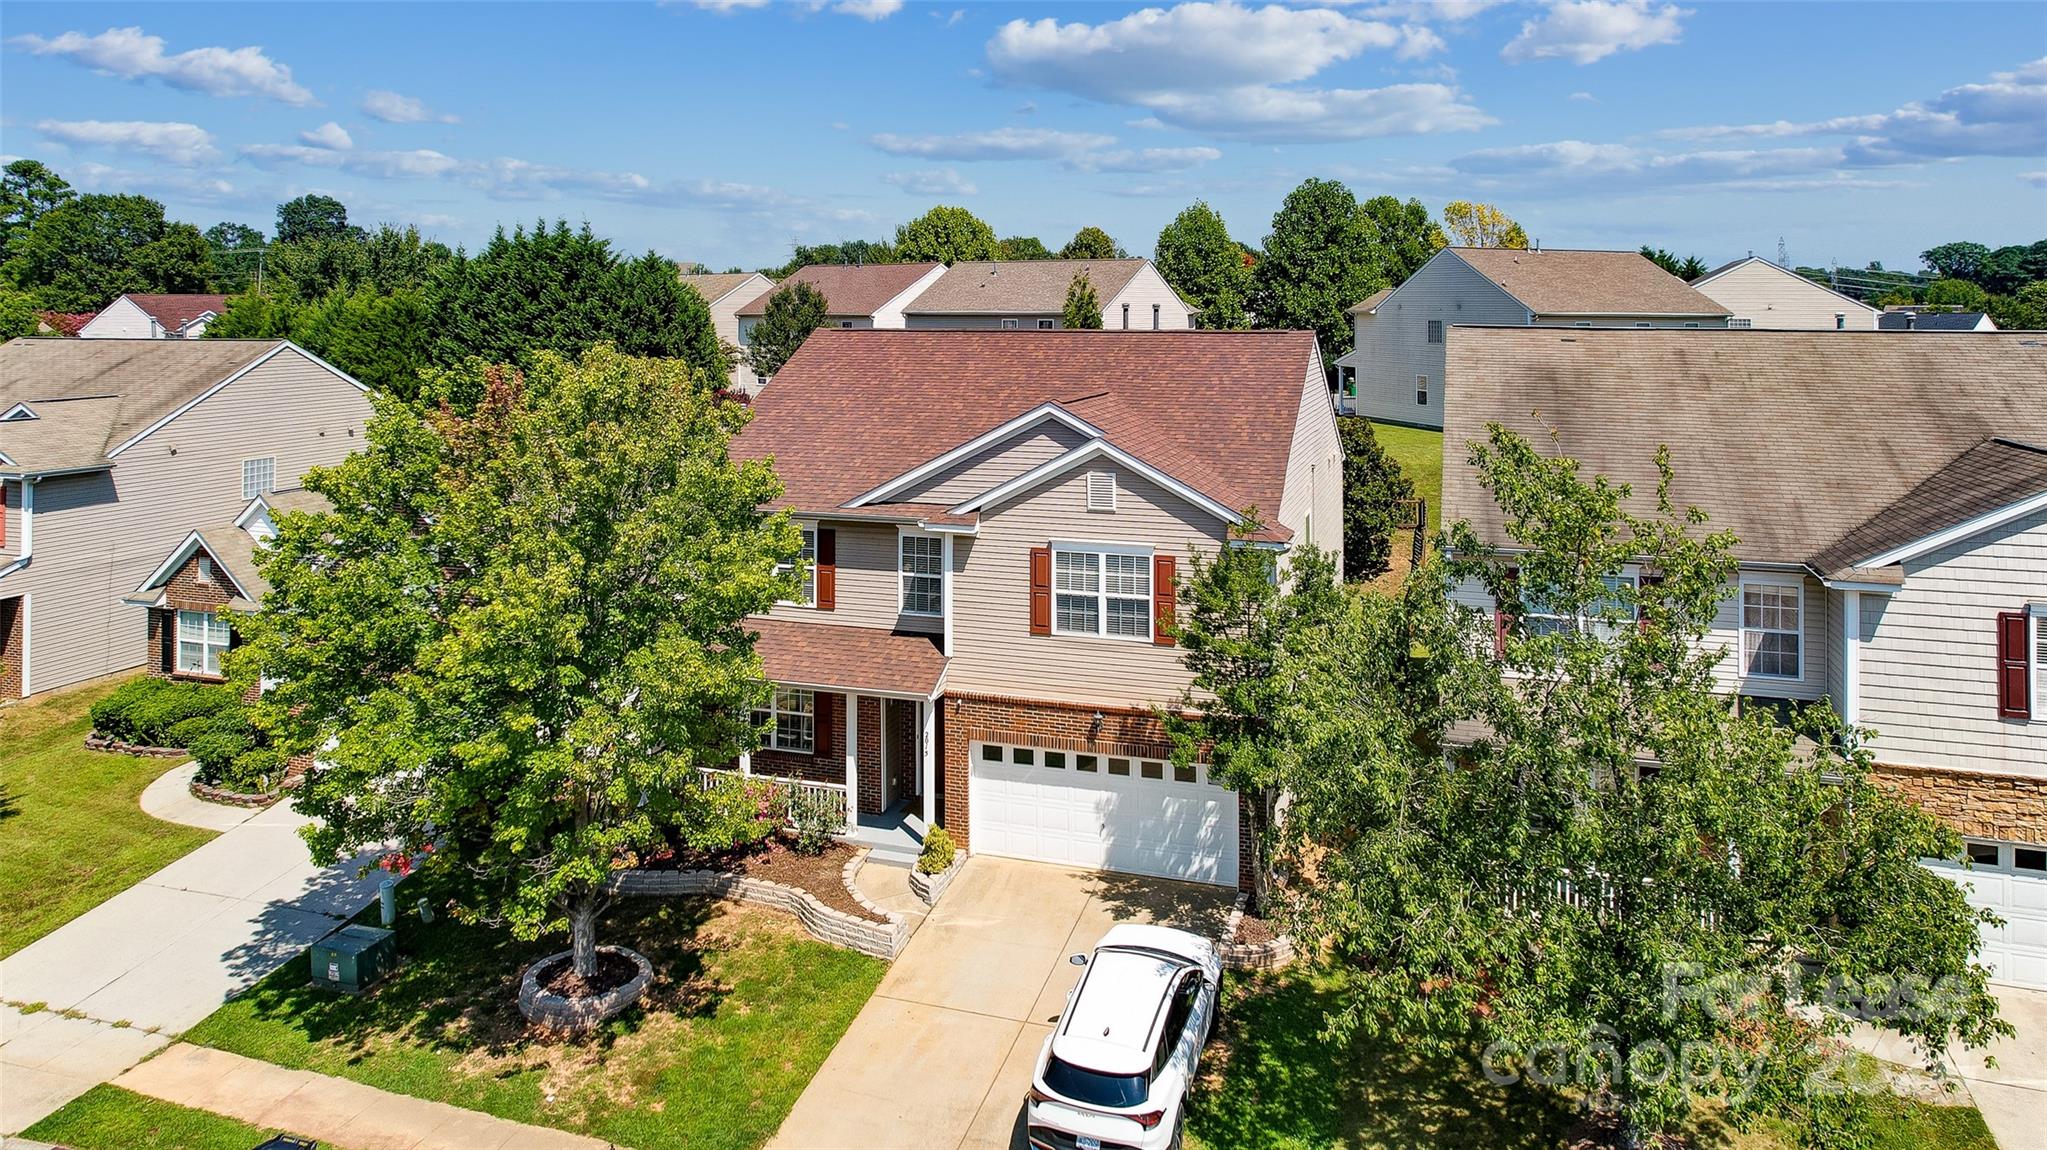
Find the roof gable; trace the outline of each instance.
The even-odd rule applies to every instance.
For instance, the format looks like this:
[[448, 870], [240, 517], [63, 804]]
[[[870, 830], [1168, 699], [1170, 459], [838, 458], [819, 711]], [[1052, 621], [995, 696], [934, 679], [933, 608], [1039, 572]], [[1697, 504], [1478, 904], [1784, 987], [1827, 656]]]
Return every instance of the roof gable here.
[[873, 315], [943, 265], [935, 262], [920, 263], [851, 265], [809, 265], [788, 276], [776, 289], [767, 291], [737, 311], [740, 317], [757, 317], [764, 314], [769, 299], [782, 287], [795, 283], [807, 283], [825, 295], [829, 315], [855, 317]]
[[1538, 315], [1677, 315], [1724, 317], [1730, 312], [1636, 252], [1554, 249], [1454, 248], [1444, 248]]
[[1823, 293], [1863, 311], [1878, 313], [1877, 309], [1774, 262], [1757, 256], [1748, 256], [1722, 265], [1691, 281], [1691, 286], [1705, 295], [1706, 286], [1736, 271], [1745, 269], [1764, 270], [1801, 287]]
[[693, 288], [709, 304], [713, 305], [758, 278], [766, 285], [761, 291], [771, 291], [775, 283], [766, 277], [754, 272], [730, 273], [683, 274], [679, 277], [684, 284]]
[[1062, 312], [1070, 286], [1077, 276], [1085, 274], [1105, 307], [1149, 265], [1142, 257], [1102, 260], [961, 261], [952, 265], [905, 309], [906, 314], [955, 314], [960, 315], [1045, 314]]
[[226, 311], [228, 296], [221, 294], [152, 294], [130, 293], [123, 296], [169, 332], [180, 332], [194, 321], [206, 316], [218, 316]]

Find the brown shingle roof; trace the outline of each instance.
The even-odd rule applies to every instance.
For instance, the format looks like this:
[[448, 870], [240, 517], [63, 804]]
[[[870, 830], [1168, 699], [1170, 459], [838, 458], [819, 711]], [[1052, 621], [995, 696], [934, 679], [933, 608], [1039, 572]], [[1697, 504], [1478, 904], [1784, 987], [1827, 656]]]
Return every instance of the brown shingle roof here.
[[[940, 264], [922, 263], [852, 265], [813, 265], [802, 268], [785, 279], [779, 287], [799, 282], [811, 284], [825, 296], [830, 314], [834, 316], [869, 316], [906, 290]], [[771, 290], [737, 311], [742, 318], [764, 315], [768, 299], [774, 294]]]
[[746, 626], [757, 633], [756, 649], [762, 657], [767, 678], [777, 683], [865, 691], [887, 691], [928, 697], [938, 685], [947, 661], [937, 645], [936, 635], [899, 633], [880, 629], [764, 618], [749, 619]]
[[1825, 575], [1837, 575], [1882, 554], [2047, 491], [2047, 447], [1995, 437], [1978, 443], [1814, 557], [1813, 567]]
[[904, 309], [907, 314], [942, 314], [977, 315], [1062, 312], [1071, 281], [1085, 272], [1103, 305], [1126, 287], [1148, 262], [1142, 258], [1100, 260], [963, 261], [953, 265]]
[[1730, 315], [1728, 310], [1635, 252], [1556, 249], [1532, 250], [1454, 247], [1447, 249], [1537, 314], [1574, 315], [1676, 315], [1718, 317]]
[[713, 304], [753, 278], [756, 273], [717, 273], [713, 274], [682, 274], [679, 278], [685, 284], [694, 288], [707, 303]]
[[168, 331], [176, 332], [208, 312], [218, 315], [226, 312], [228, 296], [220, 294], [147, 294], [129, 293], [127, 297]]
[[1070, 331], [824, 330], [808, 339], [754, 402], [754, 420], [733, 445], [737, 458], [773, 457], [786, 487], [785, 505], [813, 512], [825, 512], [1046, 403], [1055, 403], [1101, 430], [1112, 444], [1234, 509], [1256, 507], [1268, 520], [1277, 514], [1304, 383], [1316, 351], [1313, 333], [1284, 331]]
[[1347, 310], [1347, 314], [1354, 315], [1369, 314], [1375, 309], [1395, 290], [1392, 286], [1380, 290], [1367, 297]]
[[1845, 556], [1835, 548], [1860, 528], [1879, 541], [1965, 511], [1989, 456], [1960, 459], [1994, 436], [2047, 444], [2047, 339], [2037, 335], [1787, 331], [1707, 331], [1454, 327], [1449, 334], [1443, 495], [1445, 520], [1468, 519], [1489, 543], [1507, 542], [1498, 510], [1463, 460], [1463, 444], [1484, 437], [1492, 421], [1528, 436], [1541, 453], [1576, 457], [1587, 471], [1631, 483], [1638, 512], [1653, 509], [1655, 449], [1667, 444], [1675, 473], [1672, 499], [1707, 511], [1712, 529], [1731, 528], [1739, 538], [1735, 554], [1744, 561], [1825, 564], [1829, 573], [1870, 555]]
[[53, 471], [106, 465], [105, 453], [191, 399], [281, 345], [281, 340], [91, 340], [17, 339], [0, 346], [0, 411], [25, 402], [38, 419], [0, 422], [0, 450], [16, 462], [8, 473]]

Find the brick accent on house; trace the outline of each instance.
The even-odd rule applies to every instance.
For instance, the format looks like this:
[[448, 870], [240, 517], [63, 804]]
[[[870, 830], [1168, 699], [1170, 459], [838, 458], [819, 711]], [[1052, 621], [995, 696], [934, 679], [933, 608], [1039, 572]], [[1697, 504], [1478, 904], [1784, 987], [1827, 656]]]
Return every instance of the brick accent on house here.
[[213, 613], [233, 597], [233, 590], [225, 575], [216, 566], [212, 579], [204, 578], [200, 571], [201, 554], [195, 554], [176, 570], [164, 586], [165, 608], [152, 608], [147, 611], [146, 668], [151, 675], [213, 681], [213, 676], [176, 672], [176, 612], [182, 609]]
[[0, 698], [21, 698], [23, 685], [25, 628], [22, 596], [0, 600]]
[[764, 749], [753, 753], [752, 770], [757, 774], [799, 778], [820, 783], [843, 783], [845, 776], [844, 696], [819, 691], [815, 696], [816, 709], [815, 720], [814, 752], [809, 755]]
[[879, 814], [884, 810], [882, 781], [883, 699], [873, 696], [858, 696], [858, 708], [857, 753], [858, 809], [862, 814]]
[[1879, 784], [1888, 785], [1965, 836], [2047, 845], [2047, 779], [1965, 771], [1946, 768], [1922, 768], [1878, 763], [1874, 775]]
[[918, 705], [912, 701], [888, 700], [885, 704], [887, 719], [885, 730], [888, 741], [887, 769], [890, 776], [889, 792], [901, 799], [916, 793], [921, 766], [920, 756], [917, 752]]

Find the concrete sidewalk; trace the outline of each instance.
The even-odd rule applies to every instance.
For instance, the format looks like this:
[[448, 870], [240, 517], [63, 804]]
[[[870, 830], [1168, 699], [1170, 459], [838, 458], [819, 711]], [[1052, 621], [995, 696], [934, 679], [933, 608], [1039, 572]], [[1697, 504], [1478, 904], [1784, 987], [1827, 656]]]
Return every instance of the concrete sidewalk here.
[[0, 1134], [16, 1133], [99, 1082], [108, 1080], [201, 1019], [371, 902], [380, 873], [358, 880], [354, 870], [369, 857], [323, 868], [313, 864], [297, 829], [309, 822], [284, 805], [245, 811], [178, 802], [183, 780], [166, 778], [145, 792], [145, 806], [179, 821], [209, 820], [223, 834], [0, 962], [0, 998], [15, 1004], [41, 1003], [49, 1010], [35, 1014], [0, 1009]]
[[115, 1079], [113, 1085], [161, 1100], [234, 1118], [271, 1131], [280, 1131], [355, 1150], [609, 1150], [611, 1144], [603, 1140], [515, 1122], [445, 1104], [399, 1095], [340, 1078], [290, 1069], [207, 1048], [178, 1044]]

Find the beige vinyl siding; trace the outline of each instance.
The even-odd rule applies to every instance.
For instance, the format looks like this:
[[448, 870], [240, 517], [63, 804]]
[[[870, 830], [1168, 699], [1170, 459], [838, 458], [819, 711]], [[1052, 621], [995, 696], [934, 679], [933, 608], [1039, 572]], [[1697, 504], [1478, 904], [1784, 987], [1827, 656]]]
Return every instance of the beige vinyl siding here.
[[[765, 276], [757, 273], [717, 300], [709, 302], [715, 333], [721, 341], [735, 349], [741, 349], [737, 311], [776, 286]], [[747, 364], [744, 350], [735, 350], [730, 378], [731, 387], [750, 397], [759, 390], [760, 381]]]
[[1004, 320], [1014, 320], [1014, 330], [1039, 330], [1039, 320], [1051, 320], [1053, 330], [1063, 329], [1062, 313], [1016, 312], [999, 315], [933, 314], [928, 313], [906, 316], [906, 326], [911, 329], [928, 330], [1002, 330]]
[[[1374, 315], [1353, 317], [1357, 346], [1339, 362], [1355, 371], [1356, 394], [1347, 400], [1347, 409], [1378, 421], [1440, 429], [1444, 426], [1445, 352], [1453, 325], [1527, 325], [1530, 316], [1526, 308], [1451, 252], [1443, 252], [1434, 257], [1381, 303]], [[1429, 320], [1441, 321], [1445, 328], [1444, 343], [1428, 343], [1427, 330]], [[1416, 375], [1429, 379], [1427, 404], [1416, 404]]]
[[[4, 509], [0, 509], [0, 522], [4, 522], [4, 542], [0, 542], [0, 567], [21, 555], [23, 522], [22, 518], [23, 486], [19, 480], [8, 479], [0, 482], [0, 493], [4, 493]], [[0, 587], [0, 594], [4, 594], [4, 587]]]
[[1723, 329], [1727, 327], [1727, 317], [1705, 316], [1557, 315], [1543, 314], [1535, 316], [1530, 326], [1543, 327], [1565, 327], [1588, 326], [1599, 328], [1632, 328], [1644, 325], [1660, 329], [1680, 329], [1695, 326], [1701, 329]]
[[120, 603], [192, 529], [225, 526], [247, 505], [241, 497], [241, 463], [250, 457], [273, 456], [277, 486], [290, 487], [311, 467], [336, 463], [359, 446], [371, 405], [359, 390], [295, 352], [286, 349], [123, 453], [111, 472], [44, 480], [36, 492], [35, 556], [30, 566], [0, 582], [0, 594], [33, 593], [30, 646], [33, 691], [43, 691], [144, 663], [146, 632], [144, 609]]
[[1335, 554], [1339, 573], [1342, 568], [1342, 478], [1341, 451], [1333, 408], [1318, 358], [1307, 365], [1277, 520], [1293, 531], [1296, 544], [1311, 545]]
[[1835, 330], [1837, 314], [1844, 317], [1845, 330], [1877, 331], [1877, 310], [1847, 299], [1798, 275], [1759, 260], [1739, 265], [1711, 279], [1694, 284], [1695, 289], [1758, 329]]
[[1048, 419], [1006, 441], [960, 461], [911, 488], [893, 496], [891, 501], [952, 504], [972, 498], [1050, 461], [1088, 441], [1088, 436], [1061, 423]]
[[835, 609], [829, 611], [783, 603], [770, 610], [771, 617], [806, 622], [935, 633], [942, 629], [942, 619], [923, 616], [908, 616], [899, 614], [898, 524], [821, 520], [819, 527], [834, 529], [836, 550]]
[[907, 326], [904, 308], [948, 271], [946, 265], [938, 264], [910, 286], [875, 311], [869, 324], [856, 324], [856, 326], [869, 326], [877, 328], [903, 329]]
[[152, 318], [138, 306], [124, 296], [117, 299], [80, 329], [79, 338], [93, 339], [108, 338], [162, 338], [164, 334]]
[[1995, 615], [2047, 600], [2047, 510], [1905, 563], [1906, 585], [1893, 596], [1862, 594], [1862, 723], [1879, 733], [1871, 747], [1879, 761], [1916, 766], [1941, 767], [2047, 776], [2047, 716], [2037, 715], [2030, 721], [1998, 718], [1995, 691]]
[[1185, 330], [1194, 327], [1192, 313], [1152, 264], [1147, 262], [1121, 291], [1103, 304], [1104, 328], [1116, 329], [1123, 328], [1122, 315], [1124, 304], [1129, 306], [1129, 328], [1133, 330], [1152, 330], [1152, 309], [1155, 304], [1160, 308], [1159, 330]]
[[947, 690], [1092, 705], [1147, 706], [1174, 701], [1190, 681], [1177, 649], [1140, 640], [1029, 634], [1029, 551], [1056, 541], [1140, 544], [1176, 557], [1184, 574], [1191, 547], [1211, 554], [1224, 542], [1224, 526], [1214, 517], [1140, 477], [1117, 471], [1117, 510], [1111, 514], [1086, 510], [1086, 475], [1078, 471], [983, 513], [979, 535], [956, 540], [953, 590], [954, 644], [947, 675]]

